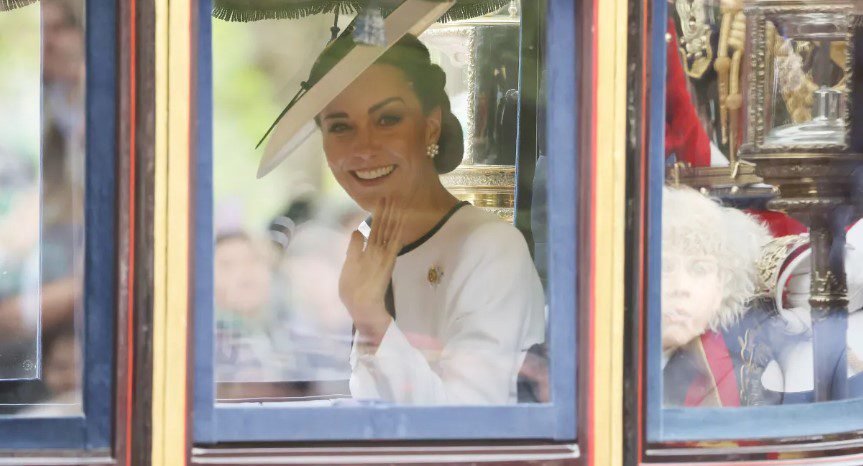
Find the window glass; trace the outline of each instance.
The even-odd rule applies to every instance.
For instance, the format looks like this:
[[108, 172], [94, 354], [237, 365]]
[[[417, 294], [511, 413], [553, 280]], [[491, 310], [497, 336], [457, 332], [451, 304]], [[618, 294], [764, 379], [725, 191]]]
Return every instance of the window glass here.
[[81, 413], [81, 353], [80, 336], [82, 313], [81, 289], [83, 274], [83, 174], [85, 145], [84, 116], [84, 49], [83, 0], [44, 0], [28, 6], [0, 12], [0, 56], [4, 77], [0, 83], [0, 211], [0, 415], [38, 416]]
[[[825, 15], [815, 1], [784, 13], [742, 12], [742, 1], [677, 1], [670, 3], [667, 42], [666, 186], [663, 193], [662, 234], [662, 365], [663, 407], [726, 407], [780, 405], [863, 397], [863, 224], [854, 212], [863, 202], [858, 180], [848, 176], [857, 167], [846, 144], [846, 105], [855, 88], [847, 71], [849, 33], [858, 35], [852, 14]], [[836, 155], [828, 159], [812, 153], [815, 149]]]
[[[404, 38], [363, 72], [351, 53], [354, 40], [363, 40], [365, 18], [335, 17], [340, 38], [332, 42], [333, 14], [288, 20], [243, 23], [213, 20], [214, 142], [214, 239], [215, 375], [217, 403], [270, 401], [301, 405], [363, 404], [432, 405], [453, 404], [494, 405], [549, 401], [544, 281], [534, 264], [530, 231], [514, 228], [519, 88], [519, 5], [515, 3], [481, 18], [435, 25], [420, 36]], [[254, 147], [272, 121], [290, 101], [296, 101], [259, 149]], [[332, 84], [331, 68], [352, 78], [342, 85]], [[297, 121], [300, 137], [284, 137], [282, 131]], [[311, 100], [318, 110], [298, 114]], [[273, 170], [258, 180], [259, 165]], [[293, 43], [311, 44], [307, 47], [285, 47]], [[534, 165], [537, 153], [525, 155]], [[532, 216], [527, 207], [519, 215]]]

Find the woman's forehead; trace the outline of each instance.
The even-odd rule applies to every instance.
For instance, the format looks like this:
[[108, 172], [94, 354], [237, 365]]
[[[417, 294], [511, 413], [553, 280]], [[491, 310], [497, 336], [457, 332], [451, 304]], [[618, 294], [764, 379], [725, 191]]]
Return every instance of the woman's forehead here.
[[322, 116], [335, 112], [344, 112], [350, 114], [357, 112], [364, 114], [372, 107], [385, 100], [394, 97], [400, 97], [408, 107], [419, 106], [419, 101], [414, 92], [411, 84], [400, 69], [394, 66], [385, 64], [374, 64], [366, 70], [351, 84], [347, 87], [324, 108]]

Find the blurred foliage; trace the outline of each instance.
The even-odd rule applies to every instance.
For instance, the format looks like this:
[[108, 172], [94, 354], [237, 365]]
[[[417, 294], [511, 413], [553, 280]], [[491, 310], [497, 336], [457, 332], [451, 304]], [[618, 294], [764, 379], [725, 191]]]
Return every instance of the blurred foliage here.
[[343, 195], [326, 167], [319, 134], [312, 136], [280, 167], [262, 179], [256, 179], [256, 170], [264, 148], [254, 149], [257, 142], [305, 78], [317, 54], [325, 45], [330, 33], [331, 18], [318, 17], [289, 22], [267, 21], [255, 23], [233, 23], [213, 21], [214, 151], [214, 193], [216, 230], [260, 231], [273, 217], [284, 211], [292, 200], [310, 193], [338, 199], [339, 204], [345, 202]]
[[35, 166], [38, 161], [39, 152], [40, 112], [40, 83], [41, 79], [40, 64], [40, 12], [38, 4], [13, 10], [0, 12], [0, 66], [3, 75], [0, 81], [0, 137], [0, 157], [23, 157]]

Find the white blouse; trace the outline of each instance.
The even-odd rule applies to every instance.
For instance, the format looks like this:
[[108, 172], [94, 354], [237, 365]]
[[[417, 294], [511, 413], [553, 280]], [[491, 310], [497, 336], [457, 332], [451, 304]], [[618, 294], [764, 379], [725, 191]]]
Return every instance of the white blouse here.
[[528, 348], [544, 341], [545, 325], [543, 289], [522, 234], [516, 228], [491, 214], [468, 204], [462, 206], [436, 226], [428, 235], [403, 249], [396, 260], [392, 280], [396, 316], [374, 353], [355, 343], [350, 359], [352, 369], [350, 388], [353, 397], [413, 405], [467, 404], [475, 405], [517, 403], [516, 382]]

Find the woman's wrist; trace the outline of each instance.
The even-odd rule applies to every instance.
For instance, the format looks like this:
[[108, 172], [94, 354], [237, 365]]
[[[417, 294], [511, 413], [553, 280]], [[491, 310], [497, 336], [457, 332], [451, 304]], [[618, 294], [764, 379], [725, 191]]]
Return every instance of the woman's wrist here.
[[378, 346], [381, 342], [387, 331], [393, 319], [384, 311], [382, 315], [360, 319], [355, 319], [354, 324], [363, 344], [374, 346]]

